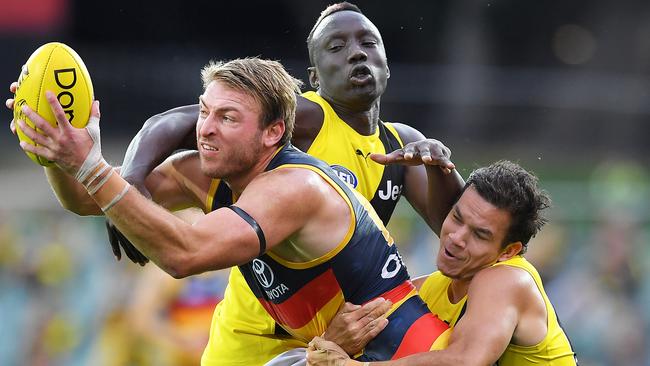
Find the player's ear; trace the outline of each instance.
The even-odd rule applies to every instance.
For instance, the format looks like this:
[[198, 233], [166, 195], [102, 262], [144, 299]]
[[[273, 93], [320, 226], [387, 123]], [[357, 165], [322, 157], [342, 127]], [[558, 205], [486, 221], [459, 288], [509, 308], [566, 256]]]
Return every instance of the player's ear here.
[[510, 259], [519, 254], [520, 254], [523, 248], [523, 245], [520, 240], [509, 244], [502, 250], [500, 255], [498, 259], [499, 262], [504, 261]]
[[386, 69], [387, 79], [391, 78], [390, 77], [390, 70], [388, 66], [386, 66]]
[[282, 138], [284, 134], [286, 128], [285, 123], [283, 119], [279, 119], [274, 121], [265, 128], [263, 134], [263, 142], [265, 146], [270, 147], [276, 145]]
[[316, 70], [316, 68], [312, 66], [307, 68], [308, 72], [309, 81], [312, 88], [317, 89], [319, 88], [319, 81], [318, 76]]

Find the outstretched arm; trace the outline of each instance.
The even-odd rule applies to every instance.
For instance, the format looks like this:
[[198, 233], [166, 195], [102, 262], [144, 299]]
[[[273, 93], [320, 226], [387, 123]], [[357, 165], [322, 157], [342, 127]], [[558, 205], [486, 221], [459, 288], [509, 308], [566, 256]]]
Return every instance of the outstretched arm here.
[[457, 171], [450, 159], [451, 151], [438, 140], [427, 139], [420, 132], [409, 126], [397, 123], [393, 124], [405, 144], [404, 148], [395, 151], [385, 155], [381, 154], [371, 154], [371, 159], [382, 164], [391, 164], [395, 163], [407, 165], [404, 191], [404, 195], [415, 209], [436, 234], [440, 236], [440, 230], [443, 222], [461, 191], [464, 184], [464, 180]]

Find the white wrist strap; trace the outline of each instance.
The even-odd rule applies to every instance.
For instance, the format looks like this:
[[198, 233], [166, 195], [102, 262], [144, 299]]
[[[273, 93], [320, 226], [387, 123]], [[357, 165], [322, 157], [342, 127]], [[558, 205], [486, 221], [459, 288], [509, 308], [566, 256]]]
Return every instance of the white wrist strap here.
[[93, 145], [90, 150], [83, 163], [75, 175], [76, 180], [82, 183], [87, 180], [90, 175], [94, 173], [104, 160], [101, 153], [100, 129], [99, 126], [99, 118], [95, 116], [92, 116], [87, 124], [86, 129], [93, 141]]
[[[111, 167], [107, 165], [107, 168], [111, 168], [110, 169], [109, 173], [105, 176], [93, 187], [89, 189], [90, 188], [87, 188], [88, 192], [90, 195], [94, 195], [108, 180], [114, 173], [114, 171]], [[101, 169], [102, 172], [106, 170], [107, 169]], [[89, 187], [90, 187], [90, 182], [88, 186]]]
[[125, 186], [122, 191], [113, 198], [108, 204], [101, 208], [102, 212], [106, 212], [110, 209], [122, 199], [126, 194], [131, 186], [130, 184], [126, 183]]

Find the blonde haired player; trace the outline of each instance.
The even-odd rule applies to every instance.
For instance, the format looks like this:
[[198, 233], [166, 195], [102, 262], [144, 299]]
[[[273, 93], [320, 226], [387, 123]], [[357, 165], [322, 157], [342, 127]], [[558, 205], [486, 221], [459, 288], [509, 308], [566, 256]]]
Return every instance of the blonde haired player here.
[[[46, 168], [48, 180], [65, 208], [82, 215], [106, 214], [133, 244], [166, 272], [177, 278], [237, 265], [256, 299], [297, 345], [323, 333], [344, 301], [364, 303], [378, 297], [388, 298], [393, 304], [386, 327], [365, 348], [360, 358], [370, 360], [396, 358], [440, 347], [438, 337], [448, 332], [448, 325], [429, 312], [411, 282], [391, 237], [368, 202], [344, 182], [324, 163], [296, 149], [289, 143], [294, 123], [297, 83], [277, 62], [248, 58], [207, 65], [202, 72], [205, 90], [200, 97], [201, 110], [196, 130], [199, 151], [176, 155], [154, 170], [145, 181], [156, 205], [135, 191], [103, 158], [99, 144], [99, 104], [94, 102], [92, 117], [86, 129], [74, 129], [67, 120], [60, 105], [51, 93], [46, 94], [59, 126], [52, 127], [26, 105], [21, 109], [43, 133], [38, 132], [19, 120], [17, 124], [37, 145], [21, 143], [23, 149], [54, 161], [58, 167]], [[191, 226], [165, 209], [180, 209], [200, 206], [208, 213]]]

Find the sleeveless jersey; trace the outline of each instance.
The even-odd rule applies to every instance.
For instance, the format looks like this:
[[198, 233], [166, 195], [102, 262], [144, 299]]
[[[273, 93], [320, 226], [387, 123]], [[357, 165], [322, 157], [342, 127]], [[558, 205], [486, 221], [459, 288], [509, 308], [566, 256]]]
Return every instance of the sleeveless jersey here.
[[[404, 166], [385, 166], [376, 163], [367, 158], [369, 152], [389, 152], [403, 146], [402, 142], [392, 124], [380, 122], [376, 133], [371, 136], [361, 136], [336, 115], [329, 104], [317, 94], [313, 92], [307, 92], [302, 96], [320, 105], [324, 113], [323, 124], [319, 133], [310, 147], [307, 153], [325, 161], [336, 170], [339, 177], [348, 182], [358, 190], [373, 206], [384, 224], [388, 221], [401, 194], [404, 176]], [[306, 344], [291, 337], [270, 317], [250, 290], [239, 269], [235, 266], [231, 271], [224, 298], [217, 306], [213, 315], [209, 342], [203, 354], [202, 366], [221, 365], [262, 365], [278, 354], [293, 348], [306, 346]], [[208, 211], [233, 203], [232, 194], [226, 185], [215, 179], [205, 204]], [[337, 151], [345, 152], [340, 155]]]
[[306, 92], [302, 96], [319, 105], [324, 113], [324, 119], [322, 127], [307, 152], [309, 154], [327, 162], [336, 171], [341, 179], [349, 184], [369, 200], [384, 224], [387, 224], [401, 195], [403, 184], [405, 167], [398, 164], [385, 166], [374, 162], [369, 157], [369, 153], [388, 153], [400, 148], [404, 145], [392, 124], [380, 121], [374, 134], [367, 136], [361, 135], [338, 116], [327, 101], [314, 92]]
[[[544, 300], [546, 306], [548, 331], [546, 336], [541, 342], [534, 346], [521, 346], [509, 344], [503, 354], [497, 362], [498, 366], [524, 366], [529, 365], [576, 366], [577, 362], [568, 339], [560, 325], [553, 307], [544, 290], [541, 279], [536, 269], [523, 256], [516, 256], [511, 259], [494, 264], [497, 265], [505, 265], [524, 269], [534, 280]], [[455, 304], [450, 303], [448, 295], [448, 288], [452, 280], [438, 271], [430, 275], [421, 286], [420, 295], [428, 305], [430, 310], [453, 327], [462, 316], [468, 295]]]
[[444, 276], [440, 271], [436, 271], [427, 277], [419, 290], [420, 297], [424, 299], [430, 310], [453, 328], [464, 311], [466, 303], [467, 294], [461, 300], [454, 304], [449, 299], [448, 292], [448, 288], [451, 283], [451, 278]]
[[338, 179], [337, 173], [323, 162], [287, 145], [271, 161], [266, 170], [298, 167], [314, 171], [333, 187], [348, 204], [351, 216], [347, 235], [338, 246], [323, 256], [305, 263], [289, 262], [269, 252], [239, 267], [248, 285], [264, 308], [293, 338], [306, 342], [323, 333], [341, 305], [346, 301], [361, 304], [380, 296], [391, 300], [394, 304], [388, 317], [389, 324], [364, 350], [361, 360], [384, 360], [439, 348], [437, 338], [449, 328], [446, 324], [430, 313], [411, 283], [406, 269], [387, 231], [370, 205], [360, 194]]
[[540, 275], [531, 263], [521, 256], [517, 256], [509, 260], [494, 265], [505, 265], [523, 269], [533, 278], [542, 296], [545, 303], [547, 314], [547, 335], [542, 341], [533, 346], [521, 346], [509, 344], [497, 363], [499, 366], [510, 366], [515, 365], [519, 366], [534, 365], [573, 366], [577, 366], [577, 360], [568, 338], [560, 324], [555, 311], [545, 292]]

